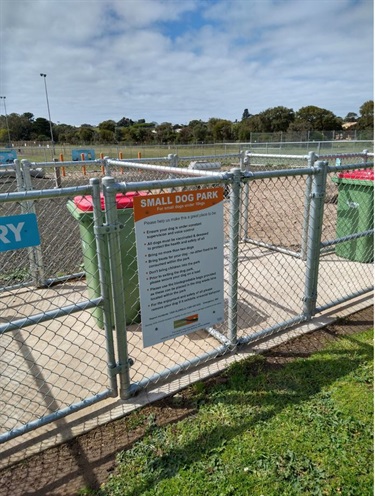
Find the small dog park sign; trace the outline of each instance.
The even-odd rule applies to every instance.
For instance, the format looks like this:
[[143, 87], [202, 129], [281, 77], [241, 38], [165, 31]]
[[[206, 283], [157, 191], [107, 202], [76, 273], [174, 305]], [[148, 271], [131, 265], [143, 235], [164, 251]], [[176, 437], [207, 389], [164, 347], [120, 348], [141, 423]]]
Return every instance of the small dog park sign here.
[[222, 322], [224, 318], [224, 294], [223, 247], [224, 243], [223, 224], [223, 188], [218, 187], [179, 192], [174, 192], [134, 197], [134, 210], [141, 306], [143, 342], [145, 348], [185, 334]]
[[36, 215], [32, 213], [28, 214], [23, 214], [14, 216], [0, 217], [0, 252], [19, 249], [34, 246], [40, 245], [40, 239]]

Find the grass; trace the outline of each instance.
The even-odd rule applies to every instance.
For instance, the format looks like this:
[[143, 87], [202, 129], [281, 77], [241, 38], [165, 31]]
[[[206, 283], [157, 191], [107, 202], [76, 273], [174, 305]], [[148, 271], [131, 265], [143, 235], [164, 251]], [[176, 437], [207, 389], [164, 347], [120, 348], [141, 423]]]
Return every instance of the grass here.
[[[114, 158], [118, 158], [121, 152], [124, 159], [128, 159], [137, 158], [139, 152], [143, 158], [165, 157], [169, 154], [176, 154], [183, 157], [239, 153], [239, 151], [253, 148], [254, 152], [262, 153], [289, 154], [302, 155], [306, 154], [310, 151], [318, 152], [318, 143], [312, 142], [300, 143], [302, 144], [283, 144], [275, 147], [266, 143], [258, 143], [251, 145], [248, 143], [233, 143], [229, 144], [223, 143], [219, 143], [207, 145], [173, 145], [139, 145], [119, 144], [108, 145], [104, 144], [98, 145], [63, 145], [57, 144], [55, 147], [55, 158], [59, 159], [61, 153], [65, 161], [72, 161], [72, 149], [94, 149], [97, 158], [100, 158], [100, 154]], [[371, 140], [367, 143], [361, 142], [339, 142], [330, 142], [322, 144], [321, 153], [335, 153], [362, 152], [364, 148], [368, 148], [370, 152], [374, 149]], [[22, 147], [18, 157], [20, 159], [26, 159], [32, 162], [49, 162], [53, 160], [52, 148], [32, 146]]]
[[263, 357], [255, 357], [233, 365], [220, 380], [209, 386], [202, 382], [192, 386], [186, 393], [198, 409], [195, 415], [177, 423], [160, 428], [151, 423], [148, 433], [130, 449], [118, 455], [116, 471], [98, 493], [84, 490], [81, 494], [122, 495], [204, 496], [259, 495], [327, 495], [364, 496], [373, 494], [373, 439], [373, 330], [357, 334], [340, 338], [323, 350], [305, 359], [298, 359], [281, 366], [270, 363]]
[[[222, 154], [239, 153], [241, 147], [237, 144], [231, 144], [227, 145], [218, 143], [217, 145], [159, 145], [152, 146], [142, 145], [127, 145], [123, 144], [113, 145], [108, 145], [104, 144], [100, 145], [75, 146], [71, 145], [56, 145], [55, 150], [55, 158], [59, 158], [61, 153], [65, 161], [72, 161], [72, 149], [88, 149], [90, 148], [94, 150], [96, 159], [100, 158], [100, 154], [114, 158], [118, 158], [121, 152], [124, 159], [133, 159], [138, 157], [139, 152], [142, 158], [160, 158], [165, 157], [169, 154], [175, 154], [188, 157], [198, 155], [213, 155]], [[32, 162], [41, 162], [45, 161], [49, 162], [53, 160], [52, 148], [29, 146], [21, 149], [21, 154], [18, 153], [18, 159], [24, 158]]]

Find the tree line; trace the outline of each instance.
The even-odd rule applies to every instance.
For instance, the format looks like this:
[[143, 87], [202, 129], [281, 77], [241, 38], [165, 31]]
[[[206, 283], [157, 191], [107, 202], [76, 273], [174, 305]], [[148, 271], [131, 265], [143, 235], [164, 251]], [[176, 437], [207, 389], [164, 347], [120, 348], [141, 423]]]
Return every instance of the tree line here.
[[[344, 118], [336, 116], [332, 111], [314, 106], [303, 107], [297, 111], [281, 106], [270, 108], [253, 115], [245, 107], [241, 119], [233, 121], [212, 117], [208, 121], [192, 120], [186, 125], [179, 124], [148, 122], [144, 119], [134, 121], [126, 116], [118, 121], [110, 120], [103, 121], [97, 126], [83, 123], [80, 127], [59, 123], [52, 123], [53, 143], [68, 144], [98, 144], [105, 143], [140, 144], [154, 144], [232, 142], [246, 142], [252, 140], [252, 135], [256, 135], [259, 141], [273, 141], [269, 138], [279, 132], [278, 141], [295, 141], [332, 139], [332, 133], [339, 137], [345, 137], [343, 133], [349, 128], [361, 132], [362, 139], [372, 139], [374, 123], [374, 102], [370, 100], [363, 103], [359, 109], [359, 113], [349, 112]], [[27, 112], [21, 115], [14, 113], [7, 115], [0, 115], [0, 143], [4, 145], [16, 142], [51, 142], [51, 131], [50, 122], [42, 117], [35, 118], [32, 113]]]

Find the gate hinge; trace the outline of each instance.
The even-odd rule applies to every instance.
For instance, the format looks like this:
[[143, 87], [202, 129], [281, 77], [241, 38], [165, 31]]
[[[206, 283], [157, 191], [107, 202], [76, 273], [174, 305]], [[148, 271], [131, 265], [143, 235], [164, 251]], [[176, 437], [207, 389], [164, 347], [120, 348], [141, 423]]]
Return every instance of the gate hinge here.
[[117, 365], [109, 369], [109, 373], [111, 377], [113, 377], [120, 373], [122, 368], [121, 365]]
[[[122, 372], [123, 368], [124, 367], [120, 364], [117, 364], [117, 365], [109, 369], [110, 376], [113, 377]], [[134, 365], [134, 361], [132, 358], [128, 358], [127, 363], [128, 361], [128, 367], [130, 367]]]

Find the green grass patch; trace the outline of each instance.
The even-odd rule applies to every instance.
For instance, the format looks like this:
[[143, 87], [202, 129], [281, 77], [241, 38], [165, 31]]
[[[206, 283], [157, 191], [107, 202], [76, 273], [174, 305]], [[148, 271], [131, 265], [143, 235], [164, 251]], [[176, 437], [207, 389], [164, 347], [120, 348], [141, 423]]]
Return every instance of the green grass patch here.
[[304, 359], [298, 359], [283, 366], [274, 366], [260, 356], [237, 363], [230, 367], [222, 380], [209, 387], [201, 383], [190, 388], [191, 397], [197, 399], [198, 411], [194, 416], [167, 427], [150, 429], [145, 437], [130, 449], [119, 454], [116, 472], [97, 494], [104, 495], [223, 496], [236, 495], [353, 495], [364, 496], [373, 494], [373, 330], [338, 339], [324, 350]]

